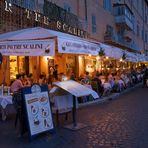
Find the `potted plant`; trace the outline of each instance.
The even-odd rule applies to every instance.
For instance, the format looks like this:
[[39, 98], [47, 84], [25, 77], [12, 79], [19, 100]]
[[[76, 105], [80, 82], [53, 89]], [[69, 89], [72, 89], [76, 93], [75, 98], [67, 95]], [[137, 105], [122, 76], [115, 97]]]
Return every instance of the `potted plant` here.
[[124, 52], [122, 56], [122, 60], [125, 60], [126, 58], [126, 53]]
[[98, 53], [99, 56], [101, 57], [105, 56], [105, 53], [102, 47], [101, 47], [99, 52]]

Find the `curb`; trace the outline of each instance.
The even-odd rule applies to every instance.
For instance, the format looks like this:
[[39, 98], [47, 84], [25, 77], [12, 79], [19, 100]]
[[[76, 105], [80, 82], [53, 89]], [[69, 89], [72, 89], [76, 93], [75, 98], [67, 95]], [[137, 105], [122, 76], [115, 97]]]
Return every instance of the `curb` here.
[[119, 93], [112, 93], [111, 95], [103, 97], [102, 99], [99, 99], [92, 101], [80, 104], [78, 104], [78, 108], [81, 108], [92, 105], [99, 104], [112, 100], [119, 98], [118, 97], [123, 95], [135, 89], [136, 88], [140, 87], [142, 84], [143, 83], [140, 83], [136, 85], [123, 91]]

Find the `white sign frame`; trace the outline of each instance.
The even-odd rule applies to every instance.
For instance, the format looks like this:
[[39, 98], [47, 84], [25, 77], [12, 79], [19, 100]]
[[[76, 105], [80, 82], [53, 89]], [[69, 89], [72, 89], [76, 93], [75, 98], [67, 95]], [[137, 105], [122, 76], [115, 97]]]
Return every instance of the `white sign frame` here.
[[22, 40], [10, 41], [6, 41], [0, 42], [0, 52], [3, 54], [1, 55], [8, 56], [12, 56], [10, 55], [17, 56], [54, 56], [55, 54], [55, 39], [47, 39], [45, 40]]

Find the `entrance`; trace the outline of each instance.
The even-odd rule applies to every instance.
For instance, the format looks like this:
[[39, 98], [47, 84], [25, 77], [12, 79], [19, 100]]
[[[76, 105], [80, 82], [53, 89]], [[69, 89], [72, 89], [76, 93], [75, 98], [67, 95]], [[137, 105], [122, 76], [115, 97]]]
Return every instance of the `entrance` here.
[[10, 56], [10, 80], [12, 80], [16, 78], [16, 74], [20, 73], [29, 74], [29, 57], [27, 56]]

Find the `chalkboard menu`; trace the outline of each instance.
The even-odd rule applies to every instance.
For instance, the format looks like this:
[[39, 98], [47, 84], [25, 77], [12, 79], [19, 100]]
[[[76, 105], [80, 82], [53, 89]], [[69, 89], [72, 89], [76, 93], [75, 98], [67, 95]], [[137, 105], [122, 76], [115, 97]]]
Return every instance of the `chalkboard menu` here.
[[53, 129], [54, 128], [53, 123], [51, 110], [49, 101], [48, 88], [45, 84], [45, 86], [34, 85], [31, 87], [25, 88], [23, 89], [23, 93], [25, 105], [27, 117], [28, 122], [29, 132], [31, 137], [41, 133], [49, 131]]

